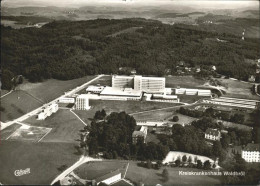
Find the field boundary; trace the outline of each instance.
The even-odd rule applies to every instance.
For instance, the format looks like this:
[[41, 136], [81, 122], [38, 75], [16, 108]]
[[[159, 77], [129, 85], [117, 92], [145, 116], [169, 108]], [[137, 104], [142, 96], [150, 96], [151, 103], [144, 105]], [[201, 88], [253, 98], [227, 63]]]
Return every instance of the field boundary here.
[[70, 109], [70, 112], [74, 114], [85, 126], [88, 126], [88, 124], [83, 121], [79, 116]]
[[12, 90], [7, 93], [1, 96], [1, 98], [2, 98], [8, 95], [14, 91]]
[[39, 142], [46, 136], [51, 132], [52, 128], [48, 128], [51, 129], [43, 136], [41, 137], [43, 138], [39, 138], [41, 139], [37, 141]]

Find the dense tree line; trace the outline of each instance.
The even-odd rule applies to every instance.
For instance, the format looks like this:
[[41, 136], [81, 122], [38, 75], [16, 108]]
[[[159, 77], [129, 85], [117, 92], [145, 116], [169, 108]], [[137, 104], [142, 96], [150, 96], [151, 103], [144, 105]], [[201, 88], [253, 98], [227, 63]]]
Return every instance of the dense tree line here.
[[226, 121], [237, 123], [244, 124], [245, 118], [245, 116], [246, 115], [237, 113], [233, 114], [229, 113], [231, 112], [220, 111], [216, 110], [211, 107], [207, 109], [204, 111], [195, 110], [187, 108], [182, 107], [179, 109], [179, 113], [193, 117], [199, 118], [204, 117], [209, 117]]
[[[170, 69], [174, 74], [179, 61], [185, 61], [185, 63], [192, 67], [196, 65], [215, 65], [218, 72], [228, 76], [246, 80], [250, 74], [255, 74], [255, 66], [244, 62], [244, 58], [257, 59], [259, 52], [259, 46], [257, 40], [251, 39], [243, 42], [235, 36], [231, 35], [225, 35], [211, 32], [201, 31], [194, 27], [177, 24], [178, 25], [166, 25], [156, 21], [141, 19], [131, 19], [113, 20], [100, 19], [94, 20], [73, 22], [67, 21], [54, 21], [45, 25], [41, 29], [29, 28], [16, 30], [9, 27], [1, 26], [2, 35], [1, 54], [2, 69], [6, 69], [2, 73], [3, 88], [10, 89], [10, 77], [21, 74], [31, 81], [41, 81], [45, 79], [54, 78], [64, 80], [101, 73], [119, 73], [118, 67], [128, 67], [135, 68], [139, 74], [163, 76], [165, 73], [165, 69]], [[124, 29], [138, 26], [142, 28], [130, 33], [119, 34], [115, 37], [109, 35]], [[216, 38], [227, 39], [230, 42], [224, 43], [213, 41], [208, 41], [207, 38]]]
[[[252, 131], [242, 130], [244, 129], [232, 128], [226, 128], [225, 130], [229, 133], [225, 134], [225, 133], [220, 134], [222, 135], [221, 142], [221, 146], [225, 149], [230, 145], [228, 144], [239, 145], [246, 145], [246, 144], [251, 142], [253, 138]], [[204, 118], [194, 121], [193, 121], [191, 125], [204, 132], [209, 128], [219, 129], [220, 130], [224, 129], [224, 128], [222, 124], [214, 122], [211, 118], [204, 117]]]

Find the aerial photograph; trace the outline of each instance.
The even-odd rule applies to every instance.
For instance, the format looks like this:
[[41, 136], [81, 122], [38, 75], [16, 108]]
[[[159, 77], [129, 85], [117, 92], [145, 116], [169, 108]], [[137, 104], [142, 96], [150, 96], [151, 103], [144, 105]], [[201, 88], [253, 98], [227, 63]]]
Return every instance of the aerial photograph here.
[[258, 0], [1, 0], [1, 53], [0, 84], [1, 88], [0, 117], [0, 185], [34, 185], [141, 186], [200, 185], [260, 185], [260, 4]]

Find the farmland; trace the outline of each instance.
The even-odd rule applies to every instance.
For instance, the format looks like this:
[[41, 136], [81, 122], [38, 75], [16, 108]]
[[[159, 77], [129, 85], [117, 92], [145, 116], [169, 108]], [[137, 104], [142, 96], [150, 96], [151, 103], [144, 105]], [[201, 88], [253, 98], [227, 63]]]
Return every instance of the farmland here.
[[17, 90], [6, 96], [2, 98], [1, 99], [1, 105], [4, 109], [5, 110], [1, 112], [1, 121], [5, 122], [6, 121], [15, 119], [27, 113], [32, 110], [37, 108], [41, 106], [42, 104], [41, 102], [25, 92], [26, 91]]
[[87, 82], [96, 77], [94, 76], [87, 76], [80, 78], [71, 80], [63, 81], [62, 80], [50, 79], [43, 82], [36, 83], [32, 83], [28, 82], [23, 84], [18, 87], [19, 89], [27, 92], [37, 98], [43, 101], [44, 103], [49, 102], [54, 99], [60, 96], [65, 92], [70, 90]]
[[[75, 152], [74, 143], [37, 143], [14, 141], [2, 141], [0, 151], [0, 163], [1, 167], [0, 172], [0, 179], [2, 184], [15, 184], [24, 185], [22, 184], [31, 185], [42, 184], [46, 185], [50, 184], [53, 179], [62, 172], [57, 169], [63, 165], [71, 166], [79, 158]], [[14, 174], [15, 170], [25, 169], [30, 167], [30, 174], [25, 175], [17, 178]]]

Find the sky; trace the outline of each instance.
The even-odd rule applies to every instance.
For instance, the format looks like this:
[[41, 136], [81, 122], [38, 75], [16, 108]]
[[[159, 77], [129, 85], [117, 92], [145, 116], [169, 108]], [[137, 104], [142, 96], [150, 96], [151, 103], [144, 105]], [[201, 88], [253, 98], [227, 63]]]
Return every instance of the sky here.
[[8, 6], [9, 7], [34, 6], [47, 6], [70, 7], [78, 7], [88, 5], [100, 6], [101, 5], [125, 6], [154, 6], [175, 5], [183, 5], [193, 7], [207, 8], [211, 8], [220, 9], [218, 8], [227, 9], [233, 9], [246, 7], [253, 6], [259, 9], [259, 0], [2, 0], [2, 6], [4, 7]]

